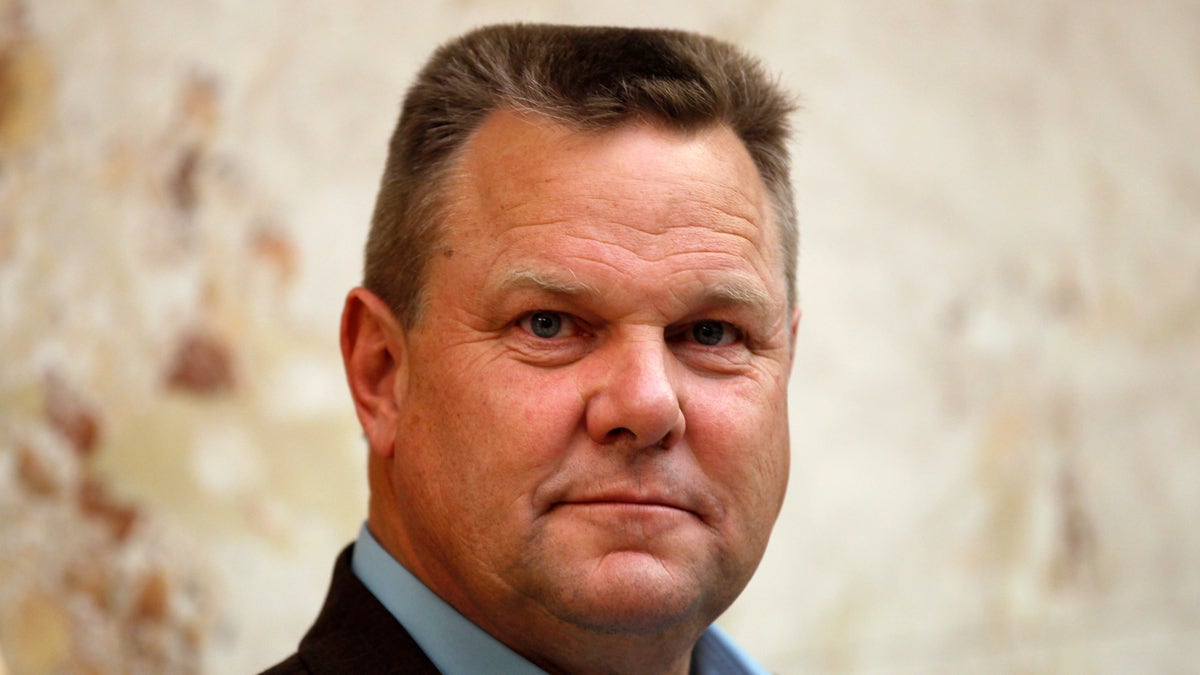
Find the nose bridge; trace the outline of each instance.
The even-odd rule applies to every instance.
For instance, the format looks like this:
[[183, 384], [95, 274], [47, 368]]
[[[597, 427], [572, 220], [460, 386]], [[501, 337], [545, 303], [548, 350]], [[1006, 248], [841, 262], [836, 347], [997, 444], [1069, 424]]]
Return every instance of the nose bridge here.
[[684, 424], [672, 355], [660, 330], [644, 330], [631, 335], [614, 338], [606, 347], [603, 382], [588, 405], [588, 433], [598, 442], [607, 443], [632, 437], [639, 447], [673, 444], [682, 434]]

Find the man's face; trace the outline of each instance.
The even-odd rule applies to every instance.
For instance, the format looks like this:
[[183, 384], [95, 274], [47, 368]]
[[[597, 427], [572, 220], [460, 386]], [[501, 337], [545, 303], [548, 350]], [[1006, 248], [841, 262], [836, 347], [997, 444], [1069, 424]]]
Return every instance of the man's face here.
[[405, 543], [400, 558], [446, 600], [501, 638], [550, 621], [611, 633], [660, 631], [688, 622], [704, 627], [737, 596], [758, 564], [783, 498], [788, 470], [786, 391], [794, 323], [787, 304], [777, 236], [765, 190], [744, 145], [723, 125], [687, 134], [643, 123], [592, 134], [500, 111], [490, 117], [467, 145], [450, 188], [446, 234], [428, 269], [425, 309], [416, 327], [406, 332], [394, 392], [399, 414], [394, 460], [389, 467], [398, 513], [389, 514], [390, 535]]

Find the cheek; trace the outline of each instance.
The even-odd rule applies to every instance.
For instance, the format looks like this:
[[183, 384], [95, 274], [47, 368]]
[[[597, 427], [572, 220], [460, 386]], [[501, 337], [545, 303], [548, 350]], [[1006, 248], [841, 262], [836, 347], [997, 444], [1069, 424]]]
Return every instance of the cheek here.
[[685, 413], [691, 444], [703, 469], [713, 482], [726, 492], [731, 503], [741, 505], [746, 512], [742, 517], [757, 518], [762, 513], [774, 514], [779, 508], [787, 482], [789, 463], [789, 448], [785, 395], [780, 389], [749, 386], [732, 386], [721, 380], [711, 380], [693, 388]]
[[442, 448], [453, 463], [448, 469], [460, 473], [466, 482], [481, 492], [494, 493], [507, 489], [514, 492], [523, 489], [527, 491], [560, 460], [580, 424], [582, 406], [574, 382], [557, 371], [538, 370], [510, 363], [469, 373], [453, 380], [442, 380], [430, 396], [445, 413], [439, 417], [449, 421], [449, 428], [432, 432], [443, 437]]

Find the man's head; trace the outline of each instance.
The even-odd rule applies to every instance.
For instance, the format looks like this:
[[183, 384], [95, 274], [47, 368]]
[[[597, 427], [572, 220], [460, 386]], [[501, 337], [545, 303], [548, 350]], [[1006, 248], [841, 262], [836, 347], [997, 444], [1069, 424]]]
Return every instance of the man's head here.
[[532, 112], [580, 130], [598, 131], [645, 118], [682, 130], [726, 123], [745, 144], [771, 196], [774, 220], [781, 233], [780, 243], [790, 302], [795, 305], [795, 264], [798, 238], [786, 143], [792, 102], [755, 60], [729, 44], [701, 35], [676, 31], [570, 26], [502, 25], [479, 29], [441, 47], [428, 62], [409, 91], [392, 138], [366, 250], [364, 286], [383, 298], [405, 325], [412, 325], [421, 313], [426, 264], [445, 231], [444, 192], [456, 158], [469, 137], [494, 110]]
[[[385, 181], [374, 228], [386, 225], [388, 208], [432, 218], [433, 231], [414, 235], [428, 249], [413, 269], [422, 307], [361, 288], [350, 293], [343, 318], [342, 347], [359, 417], [370, 443], [371, 531], [392, 555], [465, 616], [548, 671], [685, 672], [691, 644], [742, 590], [759, 562], [783, 497], [788, 469], [786, 390], [796, 320], [790, 290], [794, 234], [777, 222], [787, 190], [774, 185], [745, 135], [725, 115], [729, 91], [755, 91], [776, 121], [757, 123], [758, 137], [782, 144], [784, 98], [763, 82], [757, 67], [721, 44], [683, 34], [509, 26], [483, 31], [439, 51], [410, 96], [395, 139]], [[604, 110], [584, 95], [561, 103], [571, 114], [501, 99], [474, 119], [433, 123], [422, 139], [410, 114], [430, 122], [431, 110], [413, 111], [413, 97], [437, 109], [429, 85], [453, 100], [464, 79], [480, 79], [493, 58], [514, 60], [526, 88], [581, 90], [665, 106], [675, 117], [640, 108]], [[711, 97], [723, 115], [707, 118], [651, 93], [668, 89], [698, 104]], [[669, 83], [698, 76], [697, 54], [735, 84]], [[463, 135], [439, 162], [405, 165], [411, 158], [438, 153], [420, 146]], [[454, 53], [485, 39], [510, 45], [468, 58]], [[421, 166], [437, 189], [398, 188], [421, 172]], [[786, 185], [786, 156], [779, 146], [767, 156]], [[375, 272], [385, 280], [380, 284], [399, 272], [379, 260]], [[616, 86], [640, 76], [638, 94]], [[563, 82], [562, 71], [595, 84]], [[387, 227], [422, 227], [402, 218]], [[583, 109], [598, 121], [579, 122]]]

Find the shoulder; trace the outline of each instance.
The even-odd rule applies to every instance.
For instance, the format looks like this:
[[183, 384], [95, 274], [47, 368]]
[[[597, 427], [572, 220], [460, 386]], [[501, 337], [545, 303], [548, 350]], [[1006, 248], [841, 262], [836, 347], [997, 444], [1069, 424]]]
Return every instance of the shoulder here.
[[264, 671], [260, 675], [282, 675], [305, 674], [312, 672], [303, 664], [297, 653], [276, 665]]
[[437, 669], [403, 627], [357, 578], [351, 567], [352, 547], [346, 547], [335, 564], [328, 594], [317, 619], [301, 641], [297, 653], [268, 670], [263, 675], [367, 673], [405, 672], [415, 675], [437, 675]]

